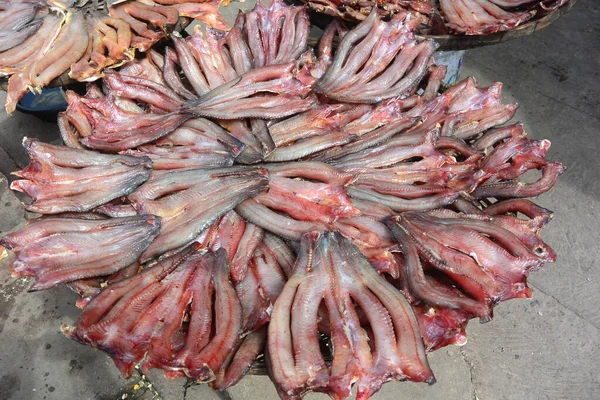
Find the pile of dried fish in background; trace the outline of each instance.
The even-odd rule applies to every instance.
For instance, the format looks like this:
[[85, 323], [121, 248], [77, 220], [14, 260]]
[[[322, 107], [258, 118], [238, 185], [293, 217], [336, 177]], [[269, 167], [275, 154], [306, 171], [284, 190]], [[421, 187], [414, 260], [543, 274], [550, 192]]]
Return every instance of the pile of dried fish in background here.
[[218, 12], [219, 0], [208, 1], [186, 0], [129, 1], [109, 8], [109, 14], [98, 10], [93, 1], [75, 0], [24, 0], [20, 1], [0, 1], [0, 77], [10, 76], [7, 93], [6, 110], [10, 113], [14, 112], [17, 102], [30, 90], [37, 94], [54, 79], [68, 71], [70, 78], [83, 82], [96, 80], [102, 77], [104, 68], [115, 68], [134, 59], [136, 50], [143, 52], [171, 32], [181, 16], [194, 18], [220, 29], [226, 29], [227, 25]]
[[[555, 254], [538, 236], [552, 214], [524, 198], [547, 192], [565, 168], [545, 158], [550, 142], [528, 138], [520, 123], [509, 125], [517, 106], [501, 102], [501, 83], [481, 88], [472, 77], [438, 95], [445, 68], [434, 64], [435, 43], [413, 36], [419, 20], [402, 11], [386, 22], [375, 11], [351, 31], [335, 20], [325, 31], [316, 49], [306, 46], [310, 27], [306, 9], [274, 1], [268, 9], [259, 3], [251, 12], [239, 15], [231, 31], [199, 30], [187, 38], [174, 37], [162, 54], [153, 50], [117, 71], [107, 71], [100, 87], [90, 83], [86, 95], [68, 92], [69, 108], [58, 119], [66, 148], [28, 139], [23, 142], [32, 160], [10, 187], [33, 198], [26, 209], [43, 215], [0, 241], [14, 253], [13, 275], [34, 277], [33, 291], [65, 283], [78, 293], [83, 311], [75, 326], [62, 326], [67, 337], [106, 352], [127, 378], [139, 362], [143, 371], [160, 367], [168, 378], [187, 377], [223, 390], [239, 381], [264, 349], [270, 376], [282, 398], [298, 398], [310, 391], [325, 392], [333, 398], [347, 398], [356, 383], [359, 399], [367, 399], [391, 379], [433, 383], [435, 379], [426, 359], [427, 352], [466, 340], [465, 327], [471, 318], [489, 322], [497, 302], [532, 296], [526, 282], [529, 272], [555, 260]], [[525, 183], [518, 178], [534, 169], [542, 172], [536, 181]]]
[[314, 10], [318, 12], [351, 21], [363, 21], [376, 5], [382, 15], [391, 16], [408, 11], [416, 15], [421, 24], [418, 32], [436, 35], [453, 34], [478, 35], [486, 35], [497, 32], [510, 30], [533, 18], [542, 16], [566, 4], [569, 0], [360, 0], [300, 0]]

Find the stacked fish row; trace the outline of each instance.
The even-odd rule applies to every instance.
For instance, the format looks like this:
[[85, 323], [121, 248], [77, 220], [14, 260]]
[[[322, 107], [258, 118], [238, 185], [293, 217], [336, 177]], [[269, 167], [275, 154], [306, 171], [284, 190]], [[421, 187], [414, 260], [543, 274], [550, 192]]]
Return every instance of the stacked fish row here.
[[143, 52], [168, 34], [178, 21], [180, 15], [195, 18], [222, 29], [228, 27], [218, 13], [218, 2], [203, 2], [162, 0], [154, 3], [131, 1], [111, 7], [108, 14], [86, 6], [88, 1], [79, 7], [79, 2], [50, 0], [24, 0], [20, 2], [0, 1], [0, 76], [9, 76], [6, 104], [7, 111], [12, 114], [18, 101], [30, 90], [37, 93], [54, 79], [68, 71], [71, 78], [80, 81], [93, 81], [102, 77], [104, 68], [115, 68], [134, 59], [135, 50]]
[[399, 0], [301, 0], [317, 12], [351, 21], [362, 21], [368, 16], [374, 7], [379, 8], [382, 13], [389, 16], [408, 11], [416, 15], [422, 25], [419, 32], [437, 35], [448, 34], [483, 35], [510, 30], [533, 18], [544, 15], [566, 4], [570, 0]]
[[[58, 119], [66, 147], [24, 140], [32, 161], [11, 186], [34, 199], [25, 208], [44, 215], [0, 241], [14, 252], [13, 275], [34, 277], [33, 291], [66, 283], [81, 295], [82, 314], [74, 327], [63, 326], [65, 335], [109, 354], [126, 377], [139, 362], [143, 371], [162, 368], [168, 378], [187, 377], [221, 390], [238, 382], [264, 350], [270, 375], [282, 398], [298, 398], [310, 391], [324, 392], [335, 398], [347, 398], [356, 384], [359, 399], [366, 399], [391, 379], [433, 383], [435, 378], [427, 362], [426, 352], [466, 341], [465, 328], [471, 317], [487, 322], [499, 301], [532, 296], [526, 282], [529, 272], [556, 258], [539, 235], [552, 213], [524, 199], [549, 191], [565, 167], [546, 159], [549, 141], [528, 139], [520, 124], [508, 125], [517, 105], [501, 103], [501, 83], [482, 89], [471, 77], [438, 96], [445, 69], [433, 63], [434, 43], [414, 39], [415, 19], [405, 12], [384, 23], [376, 11], [350, 32], [336, 21], [326, 29], [315, 53], [307, 47], [309, 26], [306, 9], [275, 2], [267, 9], [259, 3], [251, 13], [239, 15], [232, 30], [226, 33], [212, 29], [174, 40], [162, 55], [151, 50], [144, 58], [106, 75], [102, 89], [91, 84], [85, 97], [69, 92], [69, 109]], [[537, 169], [542, 176], [530, 183], [519, 182], [520, 176]]]

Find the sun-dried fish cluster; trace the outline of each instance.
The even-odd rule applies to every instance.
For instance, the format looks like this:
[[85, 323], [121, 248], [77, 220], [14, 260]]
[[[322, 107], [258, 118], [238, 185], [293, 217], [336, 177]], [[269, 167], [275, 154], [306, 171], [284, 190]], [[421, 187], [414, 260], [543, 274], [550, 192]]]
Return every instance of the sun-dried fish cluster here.
[[49, 288], [61, 283], [99, 276], [109, 275], [122, 269], [135, 262], [139, 258], [140, 254], [153, 240], [159, 232], [160, 218], [150, 215], [139, 215], [128, 217], [107, 219], [89, 218], [84, 215], [67, 215], [59, 217], [43, 217], [31, 222], [23, 229], [2, 239], [3, 244], [13, 250], [16, 256], [12, 269], [14, 276], [34, 276], [35, 282], [30, 290], [40, 290]]
[[13, 1], [0, 1], [0, 76], [9, 76], [6, 105], [6, 110], [11, 114], [15, 109], [16, 105], [28, 90], [37, 93], [54, 79], [68, 72], [70, 78], [83, 82], [96, 80], [102, 77], [105, 68], [115, 68], [134, 59], [135, 51], [145, 52], [154, 44], [169, 34], [178, 22], [180, 16], [195, 18], [219, 29], [224, 29], [228, 26], [218, 12], [219, 1], [215, 0], [207, 2], [166, 0], [153, 2], [130, 1], [110, 7], [108, 13], [97, 10], [84, 1], [82, 7], [76, 1], [34, 0]]
[[229, 33], [209, 28], [185, 38], [175, 36], [163, 52], [149, 50], [144, 57], [105, 75], [101, 89], [92, 83], [84, 96], [68, 91], [69, 109], [58, 118], [65, 147], [24, 140], [32, 162], [11, 186], [33, 198], [27, 209], [44, 215], [0, 240], [1, 244], [14, 251], [13, 274], [35, 277], [34, 291], [66, 283], [82, 297], [77, 304], [85, 308], [75, 326], [62, 326], [68, 337], [108, 353], [126, 378], [139, 363], [143, 371], [160, 367], [168, 378], [186, 377], [222, 390], [238, 382], [263, 352], [269, 373], [282, 399], [296, 399], [313, 390], [343, 400], [356, 384], [359, 399], [369, 398], [391, 379], [435, 383], [426, 353], [450, 344], [465, 344], [465, 326], [473, 318], [489, 322], [499, 301], [532, 296], [526, 280], [530, 272], [557, 258], [539, 234], [552, 214], [526, 199], [550, 190], [565, 167], [546, 159], [549, 141], [528, 139], [521, 124], [510, 123], [517, 106], [502, 103], [500, 82], [482, 88], [472, 77], [438, 94], [445, 69], [433, 63], [434, 42], [415, 39], [413, 16], [403, 11], [386, 22], [375, 12], [350, 32], [336, 21], [326, 30], [315, 52], [307, 46], [308, 30], [307, 9], [274, 1], [268, 8], [258, 3], [253, 11], [240, 15]]
[[342, 18], [349, 21], [362, 21], [369, 15], [374, 7], [379, 9], [382, 14], [391, 17], [398, 13], [409, 12], [413, 14], [420, 23], [419, 32], [439, 35], [444, 34], [487, 35], [492, 33], [510, 30], [525, 22], [548, 13], [566, 4], [569, 0], [436, 0], [340, 0], [301, 0], [315, 11], [328, 15]]

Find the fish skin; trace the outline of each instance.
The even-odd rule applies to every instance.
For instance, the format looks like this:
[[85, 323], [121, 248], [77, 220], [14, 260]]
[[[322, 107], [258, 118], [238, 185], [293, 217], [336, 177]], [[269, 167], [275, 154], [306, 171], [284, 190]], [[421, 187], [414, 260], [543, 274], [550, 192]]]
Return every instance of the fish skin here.
[[[229, 211], [242, 201], [256, 194], [267, 187], [268, 179], [264, 170], [255, 170], [253, 171], [231, 172], [220, 175], [217, 173], [205, 176], [205, 178], [195, 185], [190, 185], [185, 188], [162, 199], [152, 201], [141, 199], [134, 192], [130, 198], [138, 212], [148, 212], [162, 217], [163, 222], [160, 235], [143, 253], [141, 258], [144, 262], [169, 250], [174, 249], [191, 242], [205, 229], [222, 215]], [[144, 190], [144, 184], [139, 189]]]
[[[88, 150], [64, 148], [43, 143], [35, 139], [24, 138], [23, 144], [30, 157], [30, 165], [14, 174], [24, 179], [11, 182], [11, 189], [25, 193], [33, 199], [32, 203], [24, 205], [28, 211], [43, 214], [54, 214], [66, 212], [86, 212], [117, 198], [128, 195], [149, 178], [153, 163], [149, 158], [114, 155], [105, 155], [94, 160], [94, 153]], [[81, 160], [74, 163], [68, 160]], [[53, 153], [57, 156], [47, 156]]]
[[[268, 345], [270, 361], [270, 373], [279, 390], [289, 396], [300, 396], [310, 390], [319, 390], [339, 398], [348, 398], [353, 379], [358, 380], [358, 396], [365, 399], [378, 390], [383, 383], [391, 379], [408, 378], [415, 381], [434, 381], [433, 374], [428, 366], [416, 318], [409, 304], [400, 293], [376, 273], [357, 248], [336, 232], [309, 233], [302, 238], [301, 251], [293, 274], [284, 287], [280, 296], [275, 303], [269, 328]], [[317, 333], [317, 311], [322, 298], [327, 306], [334, 346], [333, 358], [330, 365], [325, 363], [320, 351]], [[365, 310], [372, 328], [370, 339], [361, 327], [354, 304]], [[372, 356], [367, 340], [375, 340], [377, 351]], [[400, 329], [401, 334], [397, 338], [393, 329]], [[349, 300], [351, 295], [355, 303]]]
[[[285, 64], [258, 68], [250, 71], [231, 81], [216, 88], [194, 100], [184, 103], [180, 110], [198, 116], [225, 119], [252, 118], [278, 118], [287, 116], [307, 110], [316, 103], [316, 98], [309, 95], [310, 88], [295, 77], [303, 71], [298, 70], [295, 62]], [[255, 96], [264, 93], [270, 96]], [[273, 94], [279, 94], [284, 95], [274, 97]]]
[[[165, 318], [169, 318], [165, 329], [183, 321], [182, 315], [186, 304], [185, 300], [170, 306], [160, 300], [176, 295], [181, 299], [191, 297], [189, 283], [207, 277], [210, 286], [213, 264], [213, 259], [201, 245], [194, 245], [174, 255], [161, 259], [153, 266], [136, 275], [112, 285], [111, 290], [101, 292], [90, 301], [84, 309], [75, 326], [62, 325], [61, 330], [69, 338], [107, 352], [125, 377], [130, 377], [136, 364], [142, 359], [149, 348], [151, 338], [160, 335], [163, 331], [153, 332], [145, 328], [146, 324], [141, 324], [137, 331], [133, 330], [132, 323], [138, 317], [145, 321], [158, 317], [165, 311], [169, 311]], [[153, 310], [150, 304], [153, 300], [157, 300]], [[111, 330], [121, 333], [118, 335], [110, 335]], [[134, 301], [136, 294], [140, 296], [140, 301]], [[146, 339], [147, 343], [140, 341], [142, 337]], [[120, 319], [120, 314], [128, 316]], [[156, 353], [160, 351], [157, 345]]]
[[[36, 280], [29, 290], [33, 291], [47, 289], [58, 284], [86, 278], [108, 275], [126, 267], [137, 260], [142, 251], [149, 245], [159, 232], [160, 226], [160, 218], [148, 214], [134, 217], [116, 218], [108, 220], [87, 220], [68, 218], [55, 218], [33, 222], [23, 229], [1, 239], [1, 243], [15, 252], [16, 258], [11, 267], [15, 276], [33, 276]], [[34, 238], [23, 244], [23, 238]], [[48, 224], [52, 225], [49, 229], [44, 227]], [[92, 236], [95, 240], [89, 240]]]
[[16, 31], [10, 30], [0, 30], [0, 53], [13, 48], [19, 45], [25, 41], [29, 37], [38, 31], [42, 23], [42, 19], [36, 19], [28, 23], [23, 26]]

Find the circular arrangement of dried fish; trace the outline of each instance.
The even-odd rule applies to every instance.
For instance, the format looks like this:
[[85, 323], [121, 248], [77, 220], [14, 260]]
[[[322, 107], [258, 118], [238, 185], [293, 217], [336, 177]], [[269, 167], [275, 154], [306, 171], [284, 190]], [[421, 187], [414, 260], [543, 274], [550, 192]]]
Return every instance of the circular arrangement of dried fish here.
[[[173, 37], [162, 53], [153, 50], [103, 77], [102, 88], [91, 82], [85, 95], [68, 92], [69, 108], [58, 117], [64, 147], [24, 139], [31, 162], [10, 186], [32, 198], [26, 209], [43, 215], [0, 240], [13, 254], [12, 275], [33, 277], [32, 291], [67, 284], [80, 295], [81, 316], [73, 326], [62, 325], [62, 332], [71, 339], [109, 354], [125, 378], [139, 365], [143, 372], [160, 368], [168, 378], [186, 377], [222, 390], [240, 381], [261, 356], [282, 399], [296, 399], [313, 390], [344, 400], [356, 386], [358, 399], [368, 399], [391, 379], [435, 383], [426, 353], [451, 344], [464, 344], [469, 320], [490, 321], [495, 304], [510, 299], [531, 297], [527, 275], [557, 257], [540, 236], [552, 213], [526, 199], [550, 190], [565, 167], [545, 158], [550, 142], [528, 138], [520, 123], [509, 124], [518, 106], [502, 103], [500, 82], [481, 88], [472, 77], [438, 94], [446, 69], [432, 62], [436, 43], [415, 37], [415, 20], [404, 13], [384, 22], [375, 11], [351, 31], [337, 21], [326, 28], [315, 50], [307, 46], [310, 27], [307, 10], [273, 1], [268, 9], [260, 3], [248, 14], [240, 13], [231, 31], [199, 30], [187, 38]], [[535, 181], [522, 182], [519, 177], [536, 170], [542, 175]]]

